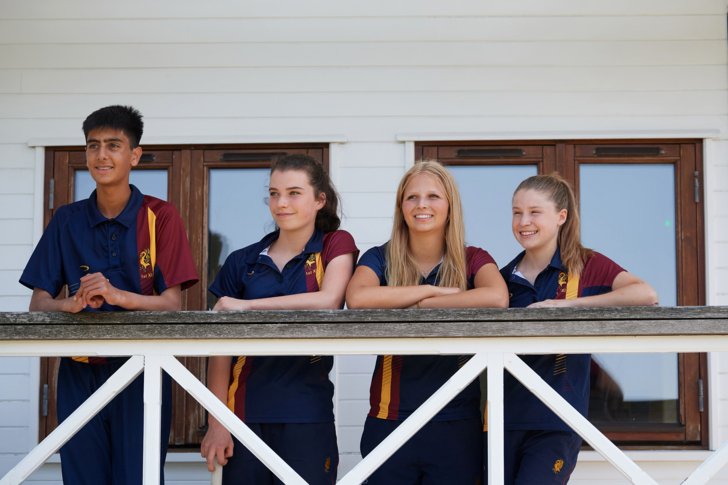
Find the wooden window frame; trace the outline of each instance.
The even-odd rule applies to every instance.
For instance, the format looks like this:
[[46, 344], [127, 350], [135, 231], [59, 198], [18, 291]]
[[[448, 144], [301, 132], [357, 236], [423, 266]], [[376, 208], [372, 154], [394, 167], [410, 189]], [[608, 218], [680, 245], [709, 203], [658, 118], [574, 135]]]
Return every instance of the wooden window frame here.
[[[143, 145], [143, 159], [134, 170], [159, 169], [168, 171], [168, 200], [176, 206], [187, 230], [190, 246], [200, 279], [199, 283], [183, 293], [183, 310], [204, 310], [207, 302], [208, 272], [207, 249], [208, 220], [207, 207], [210, 168], [269, 168], [273, 159], [290, 154], [307, 154], [322, 162], [328, 171], [329, 145], [322, 143], [281, 143], [271, 144], [150, 145]], [[48, 224], [57, 208], [72, 201], [74, 190], [74, 175], [77, 170], [86, 168], [85, 147], [81, 146], [48, 147], [45, 152], [44, 228]], [[173, 411], [169, 450], [197, 448], [206, 430], [206, 412], [189, 394], [173, 382]], [[60, 358], [41, 358], [40, 374], [39, 439], [43, 440], [57, 425], [56, 400], [56, 378]], [[206, 358], [180, 357], [181, 362], [204, 383], [206, 379]]]
[[[578, 201], [579, 193], [579, 166], [583, 164], [672, 163], [675, 167], [677, 290], [677, 304], [681, 306], [705, 305], [704, 207], [701, 182], [703, 172], [702, 139], [680, 139], [604, 140], [591, 140], [478, 141], [424, 141], [415, 143], [415, 159], [436, 159], [446, 165], [537, 165], [539, 174], [557, 172], [573, 184]], [[655, 448], [708, 449], [707, 374], [707, 353], [680, 353], [678, 359], [679, 425], [651, 424], [606, 426], [599, 422], [598, 427], [617, 444], [634, 448]]]

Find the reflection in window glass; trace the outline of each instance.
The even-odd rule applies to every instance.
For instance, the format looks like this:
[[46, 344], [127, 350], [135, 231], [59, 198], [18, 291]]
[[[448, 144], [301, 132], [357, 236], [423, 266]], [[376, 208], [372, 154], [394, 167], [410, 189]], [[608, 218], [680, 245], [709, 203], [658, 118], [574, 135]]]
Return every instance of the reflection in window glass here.
[[[208, 219], [208, 282], [211, 283], [227, 257], [231, 252], [259, 241], [266, 234], [275, 229], [267, 204], [269, 177], [269, 169], [209, 169]], [[208, 294], [208, 305], [212, 306], [215, 300]]]
[[[167, 170], [132, 170], [130, 173], [130, 183], [138, 188], [143, 194], [153, 196], [163, 200], [167, 200], [168, 194]], [[96, 187], [96, 185], [89, 172], [85, 169], [75, 171], [74, 184], [74, 201], [88, 198]]]
[[[627, 270], [646, 280], [657, 290], [662, 305], [675, 306], [677, 296], [674, 170], [670, 164], [583, 164], [580, 168], [580, 198], [582, 221], [582, 237], [585, 246], [592, 247], [613, 259]], [[593, 421], [616, 422], [678, 423], [678, 359], [675, 353], [663, 354], [599, 354], [593, 356], [592, 382], [590, 416]]]
[[460, 189], [465, 221], [467, 244], [484, 248], [492, 255], [499, 267], [504, 266], [522, 250], [512, 235], [511, 227], [512, 199], [513, 191], [522, 180], [537, 173], [537, 168], [534, 164], [524, 166], [447, 166], [454, 176]]

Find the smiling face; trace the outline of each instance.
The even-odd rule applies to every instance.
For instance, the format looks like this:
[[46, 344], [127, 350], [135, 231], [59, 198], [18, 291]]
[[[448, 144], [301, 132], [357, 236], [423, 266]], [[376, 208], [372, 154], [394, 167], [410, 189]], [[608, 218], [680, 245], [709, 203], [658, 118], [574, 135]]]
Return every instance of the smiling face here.
[[313, 230], [315, 226], [317, 212], [325, 206], [325, 197], [323, 193], [317, 194], [309, 181], [307, 172], [300, 170], [276, 170], [271, 173], [269, 189], [269, 209], [276, 224], [282, 231]]
[[401, 204], [402, 216], [411, 234], [438, 231], [444, 234], [449, 214], [449, 204], [443, 184], [434, 176], [427, 173], [421, 173], [412, 177], [404, 189]]
[[99, 187], [109, 188], [114, 187], [128, 187], [131, 168], [137, 165], [142, 152], [141, 147], [132, 149], [128, 138], [122, 130], [110, 128], [98, 128], [89, 132], [86, 143], [86, 164], [91, 176]]
[[545, 250], [554, 252], [558, 244], [559, 229], [567, 220], [567, 209], [559, 210], [546, 193], [532, 189], [524, 189], [516, 192], [513, 197], [512, 206], [512, 230], [516, 239], [526, 251], [536, 251]]

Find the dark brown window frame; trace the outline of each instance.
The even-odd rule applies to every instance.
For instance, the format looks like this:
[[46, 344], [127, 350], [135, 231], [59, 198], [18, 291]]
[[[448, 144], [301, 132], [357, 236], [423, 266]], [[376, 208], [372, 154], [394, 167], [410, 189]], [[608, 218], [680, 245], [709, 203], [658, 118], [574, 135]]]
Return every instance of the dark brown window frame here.
[[[675, 167], [677, 275], [678, 283], [677, 304], [681, 306], [705, 305], [704, 211], [701, 185], [695, 194], [695, 181], [702, 181], [703, 166], [702, 153], [702, 139], [672, 139], [610, 140], [595, 139], [589, 140], [477, 141], [415, 141], [415, 159], [435, 159], [447, 165], [537, 165], [539, 173], [558, 172], [573, 184], [578, 199], [579, 193], [578, 169], [581, 164], [650, 163], [672, 163]], [[703, 353], [678, 353], [679, 382], [678, 386], [680, 425], [599, 426], [606, 436], [620, 445], [642, 448], [657, 448], [706, 449], [708, 445], [707, 372], [707, 355]], [[703, 382], [703, 408], [701, 412], [699, 400], [699, 381]]]

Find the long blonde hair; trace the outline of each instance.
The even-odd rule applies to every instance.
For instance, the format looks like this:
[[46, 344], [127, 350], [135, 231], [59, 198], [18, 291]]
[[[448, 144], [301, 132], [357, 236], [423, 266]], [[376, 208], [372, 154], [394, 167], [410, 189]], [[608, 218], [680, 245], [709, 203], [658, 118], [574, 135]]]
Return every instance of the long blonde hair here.
[[435, 177], [442, 184], [449, 207], [449, 214], [445, 229], [444, 253], [438, 276], [437, 285], [447, 287], [457, 287], [463, 290], [467, 289], [467, 284], [463, 213], [459, 191], [452, 175], [439, 162], [432, 160], [424, 160], [417, 163], [405, 173], [397, 189], [393, 225], [387, 252], [387, 266], [386, 277], [389, 286], [408, 286], [420, 284], [421, 274], [409, 250], [409, 231], [402, 213], [402, 203], [406, 186], [413, 177], [422, 174], [428, 174]]
[[514, 192], [514, 196], [519, 190], [535, 190], [544, 194], [555, 204], [557, 212], [566, 209], [567, 213], [566, 220], [559, 230], [558, 243], [562, 262], [570, 272], [576, 275], [580, 274], [586, 260], [591, 254], [592, 250], [584, 247], [581, 243], [580, 234], [580, 216], [574, 192], [568, 182], [555, 172], [549, 175], [539, 175], [530, 177], [521, 182]]

